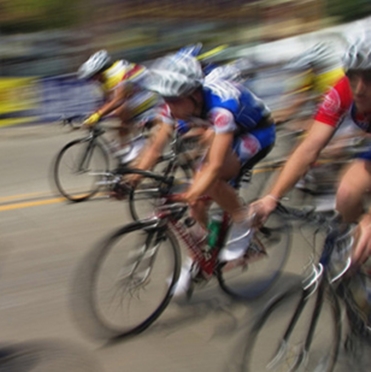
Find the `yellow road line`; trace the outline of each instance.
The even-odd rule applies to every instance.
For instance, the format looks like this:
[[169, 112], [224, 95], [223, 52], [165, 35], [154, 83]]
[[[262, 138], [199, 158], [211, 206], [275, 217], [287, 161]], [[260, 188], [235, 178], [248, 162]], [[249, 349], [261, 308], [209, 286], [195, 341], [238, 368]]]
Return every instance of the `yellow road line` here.
[[[67, 199], [63, 197], [58, 197], [54, 198], [51, 198], [38, 200], [26, 201], [20, 201], [13, 203], [4, 205], [0, 205], [0, 212], [31, 207], [46, 205], [54, 204], [63, 202], [67, 202]], [[106, 194], [103, 192], [99, 192], [94, 196], [94, 200], [95, 198], [104, 196]], [[46, 195], [42, 193], [36, 193], [32, 194], [22, 194], [27, 196], [34, 195]], [[12, 198], [14, 199], [18, 198], [22, 195], [16, 195]], [[83, 195], [79, 194], [81, 195], [74, 195], [77, 197]], [[10, 201], [12, 197], [10, 197], [9, 201]]]
[[35, 201], [23, 202], [11, 204], [0, 206], [0, 212], [5, 211], [19, 209], [37, 206], [53, 204], [63, 202], [67, 199], [60, 197], [58, 198], [54, 198], [43, 200]]
[[33, 192], [35, 193], [20, 194], [2, 197], [0, 197], [0, 203], [3, 202], [11, 201], [15, 200], [32, 198], [45, 196], [46, 197], [51, 195], [46, 193], [40, 192]]

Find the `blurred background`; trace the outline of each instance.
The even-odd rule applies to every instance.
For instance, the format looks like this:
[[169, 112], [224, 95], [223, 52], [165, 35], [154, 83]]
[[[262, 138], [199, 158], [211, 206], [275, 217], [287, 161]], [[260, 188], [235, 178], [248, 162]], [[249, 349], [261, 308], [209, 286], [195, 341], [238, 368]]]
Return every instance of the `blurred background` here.
[[[85, 114], [93, 111], [101, 97], [100, 91], [93, 85], [76, 79], [76, 70], [95, 51], [104, 48], [115, 58], [144, 63], [189, 44], [202, 42], [206, 51], [221, 45], [228, 46], [211, 58], [220, 63], [242, 59], [253, 71], [246, 84], [265, 100], [273, 110], [279, 107], [288, 72], [282, 72], [282, 65], [318, 41], [326, 40], [341, 53], [349, 40], [364, 32], [371, 31], [371, 0], [68, 0], [0, 0], [0, 127], [10, 127], [10, 131], [2, 128], [0, 138], [0, 156], [2, 160], [2, 179], [0, 191], [0, 298], [2, 341], [57, 337], [80, 342], [91, 349], [99, 344], [85, 340], [71, 318], [67, 296], [72, 290], [70, 280], [83, 256], [105, 236], [131, 220], [122, 203], [108, 201], [105, 197], [90, 202], [67, 205], [51, 191], [52, 163], [58, 151], [69, 141], [82, 136], [81, 131], [60, 131], [53, 125], [41, 125], [55, 122], [63, 115]], [[238, 338], [252, 315], [259, 312], [267, 298], [263, 298], [252, 306], [236, 305], [211, 287], [211, 295], [205, 302], [202, 294], [186, 308], [174, 305], [154, 330], [130, 342], [93, 350], [110, 372], [128, 370], [135, 372], [152, 371], [219, 371], [230, 358]], [[298, 234], [299, 243], [291, 256], [287, 268], [288, 278], [302, 272], [302, 268], [308, 261], [308, 239]], [[255, 182], [242, 192], [255, 197], [275, 174], [269, 171], [257, 173]], [[296, 142], [297, 137], [281, 136], [271, 158], [283, 157]], [[326, 168], [328, 176], [334, 174]]]
[[[261, 63], [276, 63], [297, 53], [306, 45], [306, 39], [299, 38], [324, 29], [329, 30], [337, 41], [348, 34], [346, 25], [371, 14], [371, 2], [366, 0], [258, 0], [101, 0], [0, 0], [0, 126], [55, 120], [60, 113], [71, 114], [79, 112], [89, 112], [95, 105], [98, 93], [70, 76], [89, 55], [100, 48], [105, 48], [116, 58], [124, 58], [134, 62], [143, 62], [190, 43], [202, 42], [207, 49], [218, 45], [227, 44], [227, 48], [220, 57], [224, 60], [249, 56]], [[261, 47], [278, 40], [290, 40], [288, 44], [274, 46], [270, 45], [267, 49]], [[343, 25], [343, 30], [330, 28]]]

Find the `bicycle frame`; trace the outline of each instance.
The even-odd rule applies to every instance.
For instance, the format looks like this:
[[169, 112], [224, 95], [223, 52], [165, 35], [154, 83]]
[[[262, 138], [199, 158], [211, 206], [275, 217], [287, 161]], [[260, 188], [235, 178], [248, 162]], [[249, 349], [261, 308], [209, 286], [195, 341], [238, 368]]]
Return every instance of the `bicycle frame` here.
[[201, 271], [207, 278], [214, 274], [216, 267], [218, 254], [224, 242], [228, 228], [229, 224], [229, 218], [228, 213], [224, 212], [221, 226], [216, 247], [211, 249], [211, 251], [206, 251], [200, 248], [194, 240], [186, 229], [184, 225], [178, 220], [171, 219], [170, 224], [171, 228], [178, 234], [187, 247], [193, 258], [196, 260], [200, 267]]
[[[227, 212], [223, 212], [223, 217], [216, 247], [208, 251], [203, 250], [194, 240], [183, 223], [180, 221], [188, 207], [188, 205], [184, 203], [178, 203], [166, 204], [158, 207], [154, 217], [150, 220], [154, 221], [155, 226], [161, 225], [170, 227], [180, 238], [183, 241], [194, 260], [198, 263], [202, 273], [208, 278], [212, 276], [215, 272], [216, 268], [218, 254], [224, 242], [228, 230], [230, 219]], [[171, 195], [166, 198], [171, 201]]]
[[[319, 316], [321, 312], [325, 294], [327, 289], [334, 294], [337, 292], [333, 284], [343, 277], [348, 270], [352, 261], [348, 258], [340, 272], [335, 275], [331, 275], [330, 271], [331, 257], [335, 247], [335, 240], [339, 234], [336, 229], [328, 234], [326, 238], [321, 256], [317, 265], [313, 265], [311, 273], [303, 280], [301, 296], [284, 334], [275, 356], [268, 366], [270, 368], [274, 367], [282, 358], [287, 353], [287, 346], [291, 335], [310, 297], [316, 294], [315, 304], [303, 345], [291, 370], [294, 371], [304, 362], [311, 345]], [[333, 305], [336, 313], [339, 314], [341, 313], [339, 302], [335, 294], [333, 297], [334, 300]], [[346, 232], [342, 237], [351, 236], [351, 230]], [[276, 298], [274, 302], [279, 302], [285, 293]], [[351, 247], [354, 241], [351, 237], [349, 245]], [[341, 324], [338, 324], [339, 328], [341, 333]]]

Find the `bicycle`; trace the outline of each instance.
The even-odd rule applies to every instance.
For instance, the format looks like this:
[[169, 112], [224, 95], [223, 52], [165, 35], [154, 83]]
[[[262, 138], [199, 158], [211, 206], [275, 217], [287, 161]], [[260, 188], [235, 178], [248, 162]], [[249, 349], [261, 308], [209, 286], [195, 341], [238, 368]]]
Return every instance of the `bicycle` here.
[[[59, 192], [68, 200], [72, 202], [81, 202], [90, 199], [102, 189], [112, 190], [119, 187], [121, 192], [129, 193], [131, 188], [123, 186], [123, 190], [119, 186], [121, 180], [121, 175], [125, 170], [131, 166], [131, 162], [136, 159], [141, 150], [144, 148], [148, 138], [148, 123], [144, 123], [139, 134], [130, 139], [124, 149], [120, 151], [118, 155], [113, 152], [112, 148], [107, 139], [103, 136], [108, 128], [103, 126], [100, 121], [98, 124], [90, 128], [88, 135], [82, 138], [76, 139], [66, 144], [57, 155], [53, 168], [54, 182]], [[191, 178], [191, 168], [190, 163], [185, 161], [179, 166], [176, 155], [185, 150], [178, 136], [176, 137], [170, 147], [170, 151], [162, 156], [158, 161], [166, 167], [162, 170], [165, 174], [174, 174], [180, 169], [184, 178]], [[81, 116], [74, 116], [63, 119], [63, 124], [79, 129], [79, 125], [74, 124], [76, 120], [81, 122]], [[112, 170], [110, 166], [110, 157], [114, 157], [116, 163]], [[119, 128], [113, 128], [114, 131]]]
[[326, 213], [290, 208], [279, 205], [277, 211], [285, 219], [298, 219], [306, 223], [314, 224], [317, 228], [325, 229], [325, 237], [323, 247], [318, 260], [312, 263], [309, 273], [301, 283], [296, 283], [275, 296], [262, 311], [254, 321], [248, 334], [248, 341], [244, 351], [243, 362], [238, 370], [255, 372], [272, 371], [317, 371], [330, 372], [334, 370], [338, 358], [343, 337], [342, 328], [343, 315], [341, 302], [347, 315], [349, 328], [345, 343], [346, 349], [350, 348], [352, 343], [360, 336], [371, 344], [371, 327], [367, 325], [365, 317], [356, 305], [349, 290], [349, 285], [357, 274], [351, 273], [351, 263], [350, 254], [354, 241], [354, 226], [343, 224], [338, 216], [330, 216]]
[[[81, 261], [73, 281], [72, 310], [78, 324], [87, 335], [95, 338], [116, 339], [138, 334], [146, 329], [157, 319], [170, 303], [179, 277], [181, 262], [179, 241], [182, 241], [195, 259], [198, 270], [192, 281], [193, 286], [202, 285], [215, 276], [222, 290], [237, 299], [251, 300], [266, 292], [280, 274], [289, 253], [290, 243], [290, 225], [274, 212], [265, 226], [253, 232], [253, 237], [244, 257], [226, 264], [219, 262], [218, 257], [219, 250], [223, 247], [229, 226], [229, 215], [224, 212], [220, 231], [215, 249], [207, 250], [197, 244], [189, 233], [190, 219], [186, 214], [188, 206], [184, 203], [174, 202], [172, 197], [173, 179], [149, 172], [135, 171], [144, 177], [162, 179], [163, 188], [159, 190], [154, 216], [127, 225], [116, 231], [98, 245]], [[147, 299], [141, 303], [145, 294]]]

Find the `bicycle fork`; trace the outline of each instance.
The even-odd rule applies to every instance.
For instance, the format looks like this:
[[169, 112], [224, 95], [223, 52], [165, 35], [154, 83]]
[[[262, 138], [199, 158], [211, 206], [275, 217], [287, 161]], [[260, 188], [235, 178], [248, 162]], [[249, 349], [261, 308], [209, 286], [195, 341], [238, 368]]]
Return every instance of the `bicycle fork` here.
[[82, 158], [79, 164], [77, 169], [78, 173], [84, 173], [88, 170], [89, 166], [91, 160], [95, 145], [94, 141], [89, 141], [89, 143], [87, 149], [84, 153]]
[[[299, 371], [297, 370], [301, 367], [306, 365], [308, 354], [317, 325], [317, 322], [322, 309], [326, 285], [326, 281], [321, 280], [316, 292], [316, 297], [315, 306], [312, 313], [308, 329], [303, 343], [294, 363], [287, 372]], [[318, 284], [316, 283], [311, 286], [303, 288], [301, 296], [294, 313], [287, 327], [276, 353], [271, 361], [267, 366], [268, 370], [274, 370], [285, 357], [289, 349], [289, 342], [293, 331], [298, 322], [309, 299], [314, 292], [312, 286]]]
[[[121, 272], [119, 276], [120, 281], [129, 279], [133, 285], [132, 289], [144, 286], [151, 274], [154, 262], [156, 258], [159, 247], [163, 238], [159, 234], [154, 233], [149, 233], [144, 244], [134, 252], [133, 251], [129, 261], [129, 267], [124, 267]], [[155, 234], [156, 234], [156, 239], [155, 244], [151, 248], [151, 242]]]

